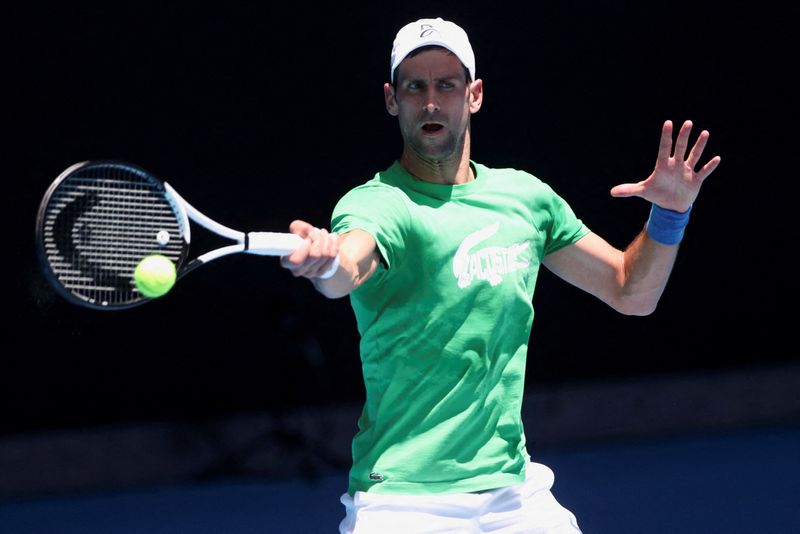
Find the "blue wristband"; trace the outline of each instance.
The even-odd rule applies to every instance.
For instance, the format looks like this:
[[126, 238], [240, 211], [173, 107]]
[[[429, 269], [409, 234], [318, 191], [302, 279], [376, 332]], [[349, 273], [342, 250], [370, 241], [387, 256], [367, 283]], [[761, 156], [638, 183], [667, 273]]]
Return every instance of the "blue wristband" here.
[[683, 237], [685, 228], [688, 223], [689, 217], [692, 207], [683, 213], [659, 207], [655, 204], [652, 204], [650, 215], [647, 224], [647, 232], [652, 239], [660, 243], [667, 245], [674, 245], [680, 243]]

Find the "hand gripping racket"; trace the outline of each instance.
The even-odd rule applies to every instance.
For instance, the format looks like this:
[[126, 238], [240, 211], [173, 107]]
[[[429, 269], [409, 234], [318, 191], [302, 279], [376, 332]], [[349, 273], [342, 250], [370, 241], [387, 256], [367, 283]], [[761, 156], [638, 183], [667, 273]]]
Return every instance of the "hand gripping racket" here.
[[[273, 256], [288, 255], [303, 243], [303, 239], [295, 234], [270, 232], [241, 232], [225, 226], [204, 215], [186, 201], [167, 183], [161, 181], [143, 169], [128, 163], [113, 161], [90, 161], [72, 165], [59, 175], [46, 192], [41, 202], [37, 216], [36, 237], [39, 256], [47, 278], [62, 296], [72, 303], [90, 308], [103, 310], [127, 308], [152, 300], [139, 292], [133, 280], [133, 273], [138, 263], [151, 253], [164, 255], [174, 262], [179, 279], [200, 266], [223, 256], [239, 253]], [[187, 260], [191, 238], [190, 220], [210, 231], [235, 242]], [[338, 267], [337, 259], [323, 277], [330, 277]]]

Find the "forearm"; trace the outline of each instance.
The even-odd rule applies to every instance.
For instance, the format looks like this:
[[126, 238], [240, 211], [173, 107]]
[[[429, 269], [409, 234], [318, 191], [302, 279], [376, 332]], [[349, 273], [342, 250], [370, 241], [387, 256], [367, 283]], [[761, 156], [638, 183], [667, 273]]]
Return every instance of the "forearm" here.
[[339, 268], [330, 278], [311, 278], [312, 284], [322, 294], [330, 299], [340, 298], [349, 294], [366, 281], [374, 272], [377, 268], [380, 260], [374, 238], [365, 232], [358, 230], [342, 235], [339, 250]]
[[688, 219], [688, 214], [678, 214], [679, 220], [675, 221], [676, 212], [668, 213], [665, 221], [660, 212], [656, 209], [645, 227], [623, 251], [612, 246], [595, 233], [588, 234], [572, 245], [550, 254], [543, 259], [544, 265], [566, 281], [594, 295], [617, 311], [629, 315], [648, 315], [654, 311], [665, 288], [677, 256], [679, 243]]
[[360, 262], [354, 261], [340, 252], [340, 261], [338, 270], [330, 277], [325, 279], [321, 278], [315, 278], [311, 279], [312, 284], [320, 293], [329, 298], [334, 299], [343, 297], [349, 294], [356, 289], [371, 276], [377, 266], [366, 258]]
[[657, 242], [651, 237], [646, 230], [642, 230], [625, 250], [622, 255], [623, 263], [619, 285], [619, 292], [612, 306], [622, 313], [633, 315], [648, 315], [654, 311], [664, 291], [676, 260], [678, 251], [678, 245], [668, 245]]
[[663, 209], [654, 204], [651, 208], [650, 216], [645, 227], [624, 252], [623, 257], [623, 275], [622, 294], [623, 308], [634, 314], [648, 314], [653, 312], [665, 288], [677, 256], [678, 246], [682, 239], [691, 211], [691, 205], [684, 213]]

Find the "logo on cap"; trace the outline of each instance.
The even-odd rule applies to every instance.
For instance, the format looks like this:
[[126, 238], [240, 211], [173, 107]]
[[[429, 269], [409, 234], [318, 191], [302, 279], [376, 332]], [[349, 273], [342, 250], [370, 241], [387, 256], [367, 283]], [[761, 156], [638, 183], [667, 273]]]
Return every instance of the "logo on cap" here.
[[421, 31], [422, 30], [419, 37], [421, 38], [425, 38], [429, 36], [434, 32], [439, 33], [438, 31], [433, 25], [429, 24], [422, 24], [420, 27]]

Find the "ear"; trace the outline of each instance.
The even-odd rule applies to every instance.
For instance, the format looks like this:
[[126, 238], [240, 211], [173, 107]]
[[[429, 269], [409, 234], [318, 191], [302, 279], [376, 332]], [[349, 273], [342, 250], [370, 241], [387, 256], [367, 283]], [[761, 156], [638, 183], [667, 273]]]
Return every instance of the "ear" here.
[[399, 108], [396, 100], [394, 87], [389, 83], [384, 83], [384, 93], [385, 105], [388, 113], [393, 116], [397, 116], [399, 113]]
[[469, 88], [470, 96], [469, 94], [470, 104], [470, 113], [474, 114], [478, 112], [481, 107], [483, 98], [483, 84], [481, 79], [477, 79], [471, 83]]

